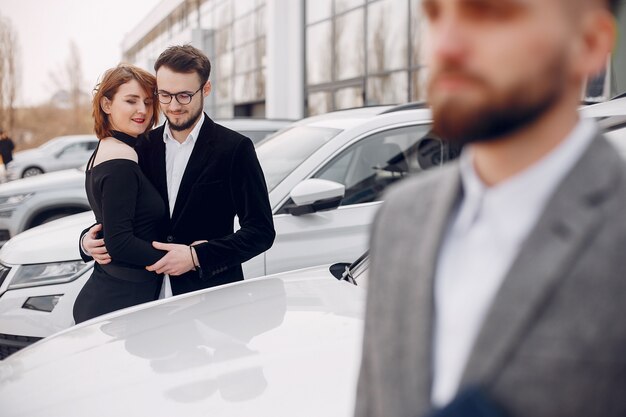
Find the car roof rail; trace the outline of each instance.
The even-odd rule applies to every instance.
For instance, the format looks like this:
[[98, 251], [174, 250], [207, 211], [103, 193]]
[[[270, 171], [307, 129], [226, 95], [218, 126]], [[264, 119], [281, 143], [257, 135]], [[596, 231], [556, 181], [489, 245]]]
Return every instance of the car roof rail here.
[[382, 114], [394, 113], [395, 112], [407, 110], [420, 109], [428, 108], [428, 103], [424, 101], [415, 101], [417, 102], [412, 102], [399, 105], [396, 106], [381, 113]]

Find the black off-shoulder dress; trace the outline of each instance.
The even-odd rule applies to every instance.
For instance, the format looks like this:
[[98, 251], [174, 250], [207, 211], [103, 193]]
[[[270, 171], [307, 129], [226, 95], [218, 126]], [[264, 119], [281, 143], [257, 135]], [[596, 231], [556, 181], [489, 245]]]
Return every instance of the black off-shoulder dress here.
[[[166, 252], [152, 248], [152, 241], [159, 240], [159, 227], [167, 213], [164, 201], [158, 192], [142, 172], [138, 164], [129, 159], [112, 159], [93, 166], [93, 161], [98, 150], [97, 147], [88, 163], [86, 173], [86, 193], [97, 222], [103, 225], [103, 235], [106, 247], [113, 261], [106, 265], [95, 264], [93, 273], [77, 297], [73, 311], [75, 322], [79, 323], [97, 316], [120, 309], [157, 299], [160, 291], [163, 276], [147, 271], [145, 267], [158, 261]], [[113, 137], [134, 148], [137, 138], [113, 130]]]

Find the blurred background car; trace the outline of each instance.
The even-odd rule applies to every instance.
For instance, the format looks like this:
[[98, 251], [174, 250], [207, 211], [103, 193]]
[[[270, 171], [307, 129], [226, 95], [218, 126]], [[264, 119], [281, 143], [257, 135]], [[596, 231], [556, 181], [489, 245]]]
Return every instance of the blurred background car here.
[[59, 171], [33, 177], [29, 177], [5, 183], [0, 185], [0, 247], [12, 237], [25, 230], [65, 216], [90, 210], [85, 191], [84, 165], [79, 168]]
[[[245, 281], [133, 307], [88, 321], [21, 351], [0, 363], [0, 399], [5, 417], [40, 415], [59, 416], [167, 415], [204, 416], [314, 416], [345, 417], [353, 415], [356, 383], [359, 369], [365, 295], [363, 285], [366, 280], [368, 266], [367, 257], [363, 256], [349, 267], [344, 264], [312, 268]], [[58, 379], [80, 383], [47, 383]]]
[[[85, 192], [84, 175], [85, 163], [81, 167], [20, 179], [6, 183], [0, 185], [0, 246], [17, 234], [28, 229], [65, 216], [91, 210]], [[291, 124], [289, 120], [244, 119], [235, 119], [217, 120], [217, 122], [250, 138], [257, 143], [269, 135]]]
[[79, 167], [86, 163], [96, 146], [98, 141], [95, 135], [70, 135], [53, 138], [37, 148], [18, 152], [15, 153], [12, 161], [8, 164], [6, 175], [8, 180], [13, 180], [38, 175], [49, 172]]
[[[430, 111], [421, 102], [406, 106], [377, 106], [340, 111], [301, 120], [258, 143], [256, 149], [266, 177], [277, 236], [271, 249], [243, 264], [244, 276], [250, 278], [316, 265], [334, 263], [356, 258], [367, 246], [371, 221], [380, 206], [383, 192], [390, 185], [409, 175], [439, 166], [458, 153], [433, 136], [430, 129]], [[91, 211], [64, 218], [26, 231], [9, 240], [0, 251], [0, 262], [7, 272], [0, 281], [0, 351], [16, 351], [16, 337], [22, 346], [73, 325], [72, 307], [76, 296], [90, 275], [92, 265], [81, 262], [78, 250], [78, 235], [95, 220]]]
[[238, 132], [251, 139], [253, 143], [257, 143], [268, 136], [290, 125], [295, 121], [291, 120], [262, 119], [244, 118], [234, 118], [232, 119], [216, 119], [215, 122], [224, 126], [230, 129]]

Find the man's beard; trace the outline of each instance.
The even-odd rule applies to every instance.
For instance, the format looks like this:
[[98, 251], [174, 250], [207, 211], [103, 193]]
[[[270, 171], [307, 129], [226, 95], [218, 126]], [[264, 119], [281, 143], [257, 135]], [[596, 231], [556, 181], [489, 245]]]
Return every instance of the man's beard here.
[[554, 106], [564, 94], [566, 87], [564, 80], [564, 59], [560, 55], [555, 57], [539, 76], [529, 77], [504, 90], [496, 91], [482, 78], [453, 68], [445, 69], [434, 75], [429, 84], [429, 93], [431, 97], [436, 88], [437, 77], [441, 75], [453, 74], [465, 77], [486, 92], [482, 101], [478, 103], [452, 97], [445, 98], [439, 104], [433, 99], [433, 131], [442, 139], [461, 146], [473, 142], [487, 142], [499, 140], [520, 130], [536, 121]]
[[165, 116], [168, 121], [170, 128], [175, 131], [184, 131], [192, 127], [196, 122], [199, 118], [203, 111], [203, 107], [199, 107], [195, 113], [192, 113], [188, 120], [180, 124], [175, 124], [167, 115], [165, 112]]

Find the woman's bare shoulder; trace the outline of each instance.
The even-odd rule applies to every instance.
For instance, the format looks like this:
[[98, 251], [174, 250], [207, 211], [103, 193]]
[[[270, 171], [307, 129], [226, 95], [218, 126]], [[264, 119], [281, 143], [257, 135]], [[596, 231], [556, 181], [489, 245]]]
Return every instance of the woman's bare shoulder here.
[[94, 162], [94, 167], [103, 162], [118, 159], [134, 161], [135, 163], [139, 160], [137, 154], [133, 148], [113, 138], [110, 137], [101, 139], [100, 143]]

